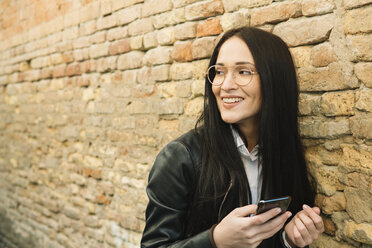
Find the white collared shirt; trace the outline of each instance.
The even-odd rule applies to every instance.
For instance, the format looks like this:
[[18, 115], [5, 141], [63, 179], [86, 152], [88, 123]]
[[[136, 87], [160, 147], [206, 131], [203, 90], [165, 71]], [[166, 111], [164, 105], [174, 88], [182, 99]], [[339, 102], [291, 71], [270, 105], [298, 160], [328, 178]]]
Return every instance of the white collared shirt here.
[[232, 125], [231, 128], [235, 143], [240, 154], [248, 180], [252, 197], [251, 204], [257, 204], [260, 199], [262, 187], [262, 163], [258, 156], [258, 143], [251, 152], [249, 152], [239, 134]]

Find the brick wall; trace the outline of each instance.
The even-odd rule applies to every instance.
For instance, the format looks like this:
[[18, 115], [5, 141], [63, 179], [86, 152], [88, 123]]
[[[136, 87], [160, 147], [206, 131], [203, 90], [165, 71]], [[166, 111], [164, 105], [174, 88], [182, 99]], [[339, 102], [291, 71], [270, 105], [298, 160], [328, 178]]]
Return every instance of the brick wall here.
[[300, 84], [300, 125], [310, 172], [318, 186], [317, 205], [323, 209], [326, 231], [312, 247], [371, 247], [372, 238], [372, 0], [304, 0], [292, 1], [254, 0], [63, 0], [57, 1], [35, 0], [0, 0], [0, 233], [22, 247], [138, 247], [144, 223], [144, 215], [147, 199], [144, 191], [149, 170], [158, 151], [168, 142], [193, 127], [196, 118], [201, 111], [204, 85], [204, 73], [216, 39], [225, 30], [243, 25], [257, 26], [281, 36], [288, 44], [294, 57]]

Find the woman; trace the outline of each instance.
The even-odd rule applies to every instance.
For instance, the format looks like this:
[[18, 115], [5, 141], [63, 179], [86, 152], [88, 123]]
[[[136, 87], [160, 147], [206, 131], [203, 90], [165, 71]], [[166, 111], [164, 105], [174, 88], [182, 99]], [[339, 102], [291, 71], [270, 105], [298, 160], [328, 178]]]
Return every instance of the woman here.
[[[319, 209], [313, 206], [314, 195], [307, 177], [306, 165], [298, 132], [297, 116], [298, 108], [298, 91], [295, 71], [292, 59], [287, 46], [280, 38], [272, 34], [255, 28], [244, 27], [226, 32], [215, 47], [206, 76], [204, 109], [195, 129], [168, 144], [159, 154], [150, 173], [147, 191], [149, 202], [146, 212], [146, 225], [141, 242], [142, 247], [303, 247], [313, 242], [324, 229]], [[287, 212], [280, 214], [279, 208], [255, 215], [259, 199], [269, 199], [286, 195], [292, 196], [292, 201]]]

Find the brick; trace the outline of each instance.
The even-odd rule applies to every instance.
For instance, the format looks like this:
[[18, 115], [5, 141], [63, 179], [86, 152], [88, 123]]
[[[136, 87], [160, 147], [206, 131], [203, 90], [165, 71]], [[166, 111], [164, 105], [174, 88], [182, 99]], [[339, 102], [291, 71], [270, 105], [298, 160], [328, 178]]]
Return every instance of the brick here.
[[320, 108], [321, 96], [317, 95], [301, 93], [299, 96], [299, 114], [302, 115], [316, 115], [320, 113]]
[[179, 41], [174, 44], [172, 52], [172, 57], [175, 61], [182, 62], [190, 61], [192, 60], [191, 45], [192, 44], [191, 41]]
[[130, 43], [129, 39], [124, 39], [115, 42], [111, 44], [110, 43], [109, 49], [109, 53], [110, 55], [114, 55], [128, 52], [129, 50], [130, 52]]
[[348, 68], [341, 64], [335, 63], [331, 63], [328, 67], [316, 68], [300, 68], [298, 71], [299, 86], [301, 91], [321, 91], [338, 90], [358, 87], [360, 85], [357, 81], [350, 77], [351, 72], [346, 70]]
[[167, 27], [169, 28], [164, 28], [158, 31], [157, 34], [157, 38], [158, 44], [163, 45], [169, 45], [174, 43], [175, 39], [174, 31], [174, 27]]
[[317, 138], [334, 138], [346, 135], [351, 134], [348, 120], [343, 118], [331, 120], [325, 120], [316, 118], [312, 118], [306, 119], [300, 118], [300, 132], [302, 137]]
[[364, 89], [356, 92], [356, 104], [355, 106], [358, 110], [372, 112], [372, 89], [366, 88]]
[[311, 58], [313, 66], [317, 67], [321, 67], [329, 65], [330, 63], [335, 61], [336, 60], [336, 56], [333, 49], [329, 42], [325, 43], [323, 43], [319, 45], [314, 46], [312, 49]]
[[188, 116], [194, 116], [196, 117], [200, 115], [203, 109], [204, 103], [204, 98], [202, 97], [198, 97], [188, 101], [185, 105], [185, 115]]
[[321, 105], [322, 113], [327, 116], [349, 115], [353, 115], [354, 99], [354, 92], [352, 91], [346, 91], [344, 92], [341, 91], [337, 92], [329, 92], [322, 95], [321, 101]]
[[148, 0], [143, 4], [142, 11], [142, 16], [145, 17], [152, 15], [158, 14], [163, 12], [171, 10], [173, 6], [171, 0]]
[[78, 36], [79, 31], [78, 26], [73, 26], [75, 27], [71, 27], [66, 29], [65, 28], [62, 34], [62, 39], [65, 40], [72, 40], [77, 38]]
[[282, 2], [284, 3], [279, 3], [275, 4], [275, 3], [269, 6], [261, 8], [256, 8], [252, 10], [251, 17], [251, 25], [254, 26], [258, 26], [262, 25], [266, 23], [276, 23], [287, 20], [292, 17], [298, 17], [302, 15], [301, 12], [301, 4], [298, 2]]
[[142, 99], [140, 100], [135, 100], [130, 103], [128, 107], [127, 105], [127, 111], [132, 114], [149, 114], [151, 111], [151, 106], [152, 104], [148, 101]]
[[143, 63], [147, 65], [152, 65], [168, 63], [172, 62], [171, 55], [171, 48], [169, 47], [158, 47], [147, 51], [143, 59]]
[[308, 46], [302, 46], [298, 47], [290, 48], [290, 50], [294, 63], [295, 67], [306, 67], [310, 66], [311, 62], [311, 52], [312, 48]]
[[362, 81], [365, 85], [366, 86], [372, 88], [372, 63], [358, 63], [354, 65], [354, 71], [358, 79]]
[[111, 29], [107, 31], [107, 40], [109, 41], [121, 39], [127, 37], [128, 33], [128, 28], [126, 27], [118, 27]]
[[79, 35], [81, 36], [85, 36], [93, 33], [96, 32], [97, 29], [96, 24], [96, 20], [92, 20], [87, 22], [79, 24]]
[[209, 57], [208, 59], [198, 60], [193, 62], [194, 68], [193, 75], [193, 79], [205, 79], [205, 74], [209, 64]]
[[371, 208], [372, 210], [372, 205], [371, 201], [365, 201], [365, 197], [369, 197], [370, 193], [365, 189], [361, 189], [348, 187], [345, 189], [346, 205], [346, 210], [349, 215], [357, 222], [364, 222], [369, 223], [372, 221], [372, 217], [370, 214]]
[[141, 5], [136, 5], [126, 8], [123, 9], [115, 13], [115, 14], [117, 17], [118, 21], [118, 25], [124, 25], [132, 22], [137, 19], [141, 17]]
[[97, 61], [96, 70], [99, 72], [103, 72], [112, 71], [116, 69], [117, 61], [118, 57], [116, 56], [109, 56], [111, 57], [106, 57], [98, 59]]
[[170, 72], [171, 79], [175, 80], [179, 80], [188, 79], [192, 78], [193, 74], [194, 67], [192, 64], [186, 63], [174, 63], [171, 65]]
[[152, 78], [156, 81], [166, 81], [170, 79], [169, 75], [170, 65], [158, 65], [160, 66], [156, 66], [152, 67], [152, 71], [151, 74]]
[[120, 1], [112, 0], [112, 9], [113, 11], [127, 7], [134, 5], [138, 3], [142, 3], [145, 1], [143, 0], [132, 0]]
[[217, 15], [222, 14], [224, 13], [224, 9], [221, 0], [208, 0], [203, 2], [190, 5], [185, 8], [185, 14], [186, 20], [195, 20], [202, 19], [208, 17]]
[[102, 43], [106, 40], [106, 31], [100, 31], [95, 33], [89, 37], [89, 42], [93, 44]]
[[61, 77], [65, 75], [66, 65], [60, 65], [55, 67], [54, 66], [52, 74], [53, 78]]
[[152, 33], [148, 33], [144, 35], [143, 40], [143, 44], [145, 49], [152, 48], [158, 46], [157, 37], [157, 36], [156, 32], [150, 32]]
[[73, 53], [74, 52], [64, 52], [62, 55], [63, 61], [64, 63], [68, 63], [72, 62], [74, 58]]
[[211, 56], [213, 52], [215, 46], [215, 42], [216, 38], [214, 37], [204, 37], [196, 40], [192, 43], [191, 48], [192, 58], [194, 59], [207, 58]]
[[98, 18], [100, 15], [100, 1], [94, 1], [92, 3], [78, 9], [80, 20], [80, 22], [83, 22], [90, 21], [90, 20]]
[[348, 45], [351, 51], [352, 55], [352, 60], [355, 61], [372, 61], [372, 34], [368, 34], [366, 35], [362, 35], [348, 36], [347, 39]]
[[130, 46], [132, 50], [142, 50], [143, 48], [143, 35], [138, 35], [140, 36], [131, 37], [130, 40]]
[[89, 48], [83, 48], [85, 49], [74, 50], [73, 55], [75, 56], [73, 56], [75, 61], [80, 61], [89, 59]]
[[72, 26], [79, 24], [80, 20], [80, 12], [79, 10], [75, 10], [67, 13], [66, 14], [63, 19], [64, 23], [63, 24], [64, 28]]
[[191, 86], [191, 92], [193, 97], [203, 96], [205, 91], [205, 80], [193, 80]]
[[97, 20], [97, 29], [99, 30], [111, 28], [117, 25], [118, 20], [116, 15], [110, 15], [102, 17]]
[[360, 113], [350, 118], [350, 125], [351, 131], [353, 135], [354, 136], [358, 138], [365, 139], [371, 139], [372, 137], [372, 113]]
[[211, 18], [213, 19], [209, 19], [201, 23], [198, 23], [196, 30], [197, 30], [196, 35], [197, 37], [201, 37], [213, 35], [217, 35], [221, 33], [222, 33], [222, 28], [220, 22], [221, 21], [217, 18]]
[[178, 40], [183, 40], [193, 38], [197, 37], [196, 36], [196, 23], [188, 22], [186, 23], [185, 23], [175, 26], [175, 38]]
[[162, 100], [157, 104], [158, 108], [157, 111], [160, 115], [177, 114], [182, 114], [184, 110], [184, 106], [183, 102], [179, 99], [175, 98], [173, 98], [169, 99]]
[[181, 9], [175, 9], [169, 12], [167, 12], [153, 16], [153, 24], [156, 29], [160, 29], [166, 26], [174, 25], [185, 22], [186, 21], [185, 16], [185, 9], [183, 8], [179, 8]]
[[79, 37], [78, 39], [74, 40], [73, 44], [73, 48], [76, 49], [87, 47], [90, 45], [89, 38], [85, 36], [83, 37]]
[[347, 237], [354, 240], [355, 241], [368, 245], [372, 245], [372, 228], [370, 224], [362, 223], [355, 223], [351, 221], [344, 221], [346, 222], [345, 231], [346, 237]]
[[102, 43], [104, 44], [100, 44], [92, 45], [89, 49], [89, 54], [90, 58], [96, 58], [108, 55], [109, 49], [109, 44], [107, 43]]
[[231, 12], [246, 8], [258, 7], [261, 6], [268, 5], [272, 3], [272, 0], [243, 0], [245, 1], [239, 0], [223, 0], [223, 5], [226, 12]]
[[137, 51], [133, 51], [119, 56], [117, 68], [120, 70], [132, 69], [141, 67], [142, 65], [142, 60], [144, 56], [144, 53], [142, 52]]
[[369, 3], [372, 3], [372, 0], [343, 0], [343, 4], [346, 9], [354, 8], [355, 7], [359, 7], [365, 5]]
[[174, 7], [175, 8], [183, 7], [187, 5], [189, 5], [198, 1], [199, 0], [172, 0]]
[[140, 19], [133, 22], [129, 24], [128, 29], [128, 34], [132, 36], [137, 36], [135, 35], [144, 34], [153, 31], [152, 19], [150, 18], [146, 18], [144, 19]]
[[243, 9], [233, 13], [225, 13], [221, 18], [221, 25], [224, 32], [233, 28], [236, 28], [244, 26], [249, 26], [250, 24], [250, 15], [249, 10], [245, 9]]
[[330, 0], [306, 0], [302, 2], [302, 14], [305, 16], [311, 16], [324, 14], [332, 12], [334, 10], [335, 6], [334, 2]]
[[279, 36], [286, 42], [288, 46], [296, 46], [317, 43], [328, 39], [330, 33], [334, 26], [334, 22], [335, 16], [332, 14], [323, 16], [297, 20], [297, 19], [287, 21], [287, 22], [279, 24], [274, 28], [273, 33]]
[[360, 8], [351, 10], [346, 12], [344, 19], [344, 29], [346, 34], [350, 34], [365, 33], [372, 31], [372, 20], [371, 16], [372, 10], [372, 6], [367, 6], [369, 7]]
[[322, 209], [322, 211], [326, 214], [331, 214], [336, 211], [344, 211], [346, 208], [346, 199], [344, 193], [340, 192], [337, 192], [337, 193], [331, 196], [332, 197], [327, 197], [321, 194], [316, 195], [315, 201], [315, 205]]
[[81, 73], [80, 64], [69, 64], [66, 68], [66, 76], [80, 75]]

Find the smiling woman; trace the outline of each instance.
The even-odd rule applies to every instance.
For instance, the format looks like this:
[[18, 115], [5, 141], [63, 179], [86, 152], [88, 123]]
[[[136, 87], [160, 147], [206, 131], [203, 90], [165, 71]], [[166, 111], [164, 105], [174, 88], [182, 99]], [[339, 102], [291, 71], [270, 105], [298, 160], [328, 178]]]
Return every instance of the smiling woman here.
[[[298, 89], [294, 65], [287, 45], [277, 36], [255, 28], [244, 27], [226, 32], [214, 49], [206, 75], [205, 84], [204, 110], [195, 128], [167, 145], [158, 155], [149, 176], [147, 191], [149, 202], [146, 212], [146, 225], [141, 242], [142, 247], [303, 247], [313, 242], [324, 229], [319, 208], [311, 207], [314, 202], [314, 193], [307, 178], [306, 165], [298, 132], [297, 118], [298, 106]], [[291, 196], [292, 200], [287, 212], [282, 213], [278, 207], [256, 215], [257, 204], [259, 200], [279, 197], [286, 195]]]

